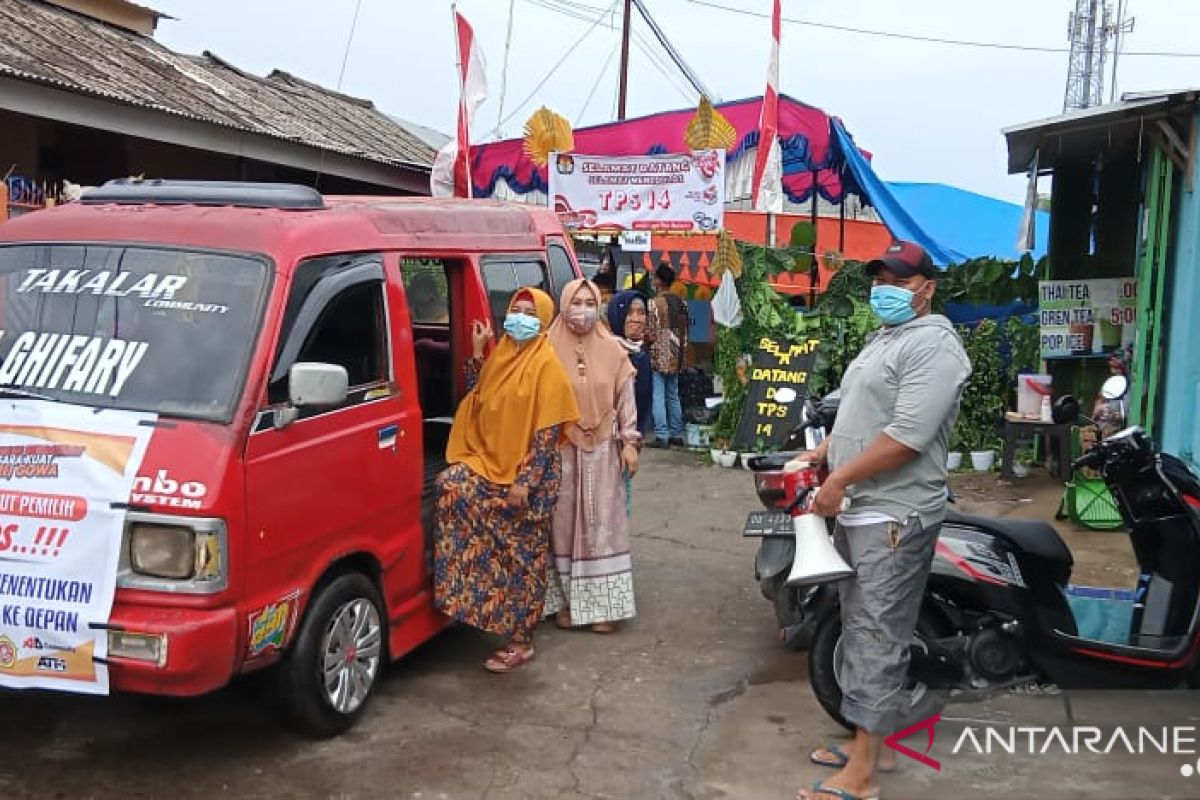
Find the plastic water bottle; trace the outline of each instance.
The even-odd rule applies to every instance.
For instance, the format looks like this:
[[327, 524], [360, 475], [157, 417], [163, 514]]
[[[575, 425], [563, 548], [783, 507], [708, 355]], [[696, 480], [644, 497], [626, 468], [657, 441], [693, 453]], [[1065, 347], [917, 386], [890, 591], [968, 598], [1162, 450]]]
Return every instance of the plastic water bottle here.
[[1053, 420], [1051, 401], [1049, 395], [1043, 395], [1041, 399], [1040, 418], [1041, 422], [1046, 423], [1051, 423]]

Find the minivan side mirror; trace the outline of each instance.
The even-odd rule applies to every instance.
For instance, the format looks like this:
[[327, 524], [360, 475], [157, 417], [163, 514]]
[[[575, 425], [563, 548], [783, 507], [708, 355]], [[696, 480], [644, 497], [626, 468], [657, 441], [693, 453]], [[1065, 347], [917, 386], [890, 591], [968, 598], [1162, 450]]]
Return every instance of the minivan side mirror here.
[[290, 402], [297, 407], [316, 406], [335, 406], [345, 401], [348, 391], [348, 372], [343, 366], [323, 363], [301, 362], [292, 365], [289, 371], [289, 394]]
[[299, 409], [306, 407], [326, 407], [339, 405], [346, 400], [348, 392], [348, 372], [343, 366], [323, 363], [305, 362], [297, 362], [290, 367], [288, 377], [289, 406], [275, 410], [274, 427], [280, 430], [295, 422], [299, 415]]

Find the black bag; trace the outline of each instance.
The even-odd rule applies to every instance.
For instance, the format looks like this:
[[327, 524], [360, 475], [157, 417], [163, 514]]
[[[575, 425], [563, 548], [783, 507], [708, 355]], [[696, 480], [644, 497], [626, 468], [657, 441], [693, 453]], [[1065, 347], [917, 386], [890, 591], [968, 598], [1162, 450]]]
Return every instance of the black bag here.
[[714, 394], [713, 378], [697, 368], [689, 368], [682, 371], [679, 376], [680, 398], [685, 417], [690, 421], [705, 424], [711, 415], [706, 407], [706, 399]]

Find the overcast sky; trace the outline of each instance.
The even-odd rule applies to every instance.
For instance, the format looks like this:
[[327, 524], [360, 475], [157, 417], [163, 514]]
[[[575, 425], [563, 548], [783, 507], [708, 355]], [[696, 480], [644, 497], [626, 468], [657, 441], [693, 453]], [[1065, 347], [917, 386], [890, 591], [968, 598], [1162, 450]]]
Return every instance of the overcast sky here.
[[[843, 118], [859, 145], [873, 153], [876, 170], [886, 180], [943, 182], [1019, 202], [1023, 193], [1023, 179], [1007, 175], [1002, 127], [1060, 113], [1067, 66], [1067, 53], [968, 48], [834, 31], [784, 22], [781, 55], [781, 91]], [[514, 0], [513, 28], [504, 104], [504, 135], [518, 136], [524, 121], [540, 104], [553, 108], [578, 126], [615, 119], [620, 13], [608, 14], [599, 26], [572, 16], [597, 17], [622, 3], [609, 0]], [[157, 39], [174, 49], [195, 53], [207, 50], [261, 75], [276, 67], [333, 88], [338, 85], [356, 0], [146, 0], [151, 5], [177, 18], [161, 22]], [[449, 0], [363, 0], [342, 80], [343, 92], [372, 99], [381, 110], [448, 132], [453, 129], [457, 93]], [[1068, 16], [1074, 0], [783, 0], [783, 17], [930, 37], [1065, 48]], [[645, 0], [648, 7], [689, 64], [712, 92], [727, 100], [762, 94], [770, 29], [768, 20], [703, 6], [694, 0]], [[1126, 39], [1127, 51], [1200, 52], [1200, 3], [1181, 0], [1125, 0], [1137, 27]], [[647, 52], [652, 33], [635, 13], [628, 116], [694, 105], [696, 99], [676, 70], [662, 72]], [[509, 0], [460, 0], [458, 7], [475, 28], [488, 63], [489, 96], [476, 123], [476, 141], [494, 138], [500, 102]], [[1119, 65], [1120, 91], [1200, 86], [1200, 59], [1122, 55]], [[710, 0], [714, 3], [769, 14], [771, 0]], [[591, 31], [551, 76], [551, 68], [590, 27]]]

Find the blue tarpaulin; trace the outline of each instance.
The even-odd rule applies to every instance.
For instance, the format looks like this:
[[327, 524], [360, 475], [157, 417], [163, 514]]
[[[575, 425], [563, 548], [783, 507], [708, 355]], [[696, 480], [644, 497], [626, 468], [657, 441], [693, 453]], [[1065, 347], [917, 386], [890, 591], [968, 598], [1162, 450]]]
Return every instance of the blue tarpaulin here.
[[[989, 257], [1018, 260], [1022, 254], [1016, 247], [1023, 206], [944, 184], [927, 183], [887, 182], [892, 194], [914, 218], [920, 221], [924, 230], [944, 247], [972, 258]], [[1046, 254], [1050, 214], [1045, 211], [1037, 211], [1035, 225], [1035, 248], [1030, 254], [1035, 260]]]
[[[850, 175], [843, 176], [849, 187], [874, 208], [894, 237], [915, 242], [925, 248], [936, 265], [940, 267], [982, 257], [1016, 259], [1020, 257], [1016, 244], [1023, 208], [1019, 205], [942, 184], [926, 183], [887, 183], [880, 178], [839, 120], [831, 119], [836, 146], [840, 149], [843, 163]], [[1048, 212], [1036, 212], [1036, 249], [1030, 254], [1038, 259], [1045, 253], [1048, 236], [1049, 216]]]
[[935, 264], [941, 267], [968, 260], [968, 256], [951, 248], [944, 247], [929, 233], [918, 222], [874, 171], [868, 160], [858, 148], [839, 120], [834, 118], [831, 122], [837, 147], [841, 150], [843, 162], [850, 174], [844, 177], [876, 211], [895, 238], [915, 242], [925, 249]]

